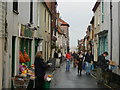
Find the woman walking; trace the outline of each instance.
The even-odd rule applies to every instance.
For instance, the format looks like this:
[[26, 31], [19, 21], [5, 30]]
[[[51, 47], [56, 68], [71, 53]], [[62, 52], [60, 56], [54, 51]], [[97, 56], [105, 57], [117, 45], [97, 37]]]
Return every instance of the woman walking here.
[[44, 76], [46, 71], [47, 65], [44, 61], [42, 57], [42, 51], [40, 51], [36, 53], [34, 65], [35, 65], [35, 77], [36, 75], [35, 83], [35, 87], [36, 89], [39, 88], [42, 90], [43, 90], [44, 82]]
[[78, 68], [78, 75], [82, 76], [81, 75], [82, 70], [83, 58], [84, 58], [82, 54], [82, 52], [80, 52], [80, 54], [77, 60]]

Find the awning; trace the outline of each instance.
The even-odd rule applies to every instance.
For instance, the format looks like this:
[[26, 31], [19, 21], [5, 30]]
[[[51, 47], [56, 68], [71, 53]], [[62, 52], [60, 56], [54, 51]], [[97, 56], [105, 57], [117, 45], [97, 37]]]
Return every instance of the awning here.
[[101, 35], [108, 33], [108, 30], [104, 30], [102, 31], [101, 31], [96, 34]]

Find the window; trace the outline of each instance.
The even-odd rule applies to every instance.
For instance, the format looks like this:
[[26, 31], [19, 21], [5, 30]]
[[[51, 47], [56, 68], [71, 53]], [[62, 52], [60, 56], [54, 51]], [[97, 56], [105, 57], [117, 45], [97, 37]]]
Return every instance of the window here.
[[96, 18], [97, 19], [95, 15], [95, 20], [94, 25], [95, 23], [95, 29], [96, 27], [96, 20], [97, 22]]
[[17, 14], [19, 14], [18, 11], [18, 0], [13, 0], [13, 12]]
[[45, 27], [46, 29], [46, 8], [45, 10], [45, 16], [44, 17]]
[[33, 1], [31, 0], [30, 5], [30, 22], [32, 25], [33, 21]]
[[102, 23], [104, 23], [104, 0], [102, 0]]
[[39, 27], [40, 25], [40, 20], [39, 22], [40, 18], [39, 15], [41, 14], [39, 13], [40, 11], [38, 7], [38, 13], [37, 17], [38, 15], [37, 21], [38, 19], [38, 23], [37, 23]]
[[48, 15], [48, 31], [49, 29], [49, 13]]
[[25, 62], [25, 63], [27, 66], [31, 66], [31, 50], [32, 40], [22, 38], [20, 41], [20, 50], [22, 53], [23, 55], [25, 50], [28, 55], [30, 59], [30, 62]]
[[97, 15], [98, 18], [98, 22], [97, 23], [99, 26], [100, 22], [100, 12], [98, 12], [98, 17]]

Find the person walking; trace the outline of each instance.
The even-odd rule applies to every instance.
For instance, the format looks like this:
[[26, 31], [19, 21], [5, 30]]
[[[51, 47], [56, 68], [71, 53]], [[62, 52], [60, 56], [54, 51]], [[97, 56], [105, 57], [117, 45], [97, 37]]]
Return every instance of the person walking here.
[[35, 78], [36, 76], [35, 83], [35, 87], [36, 89], [41, 88], [39, 89], [43, 90], [44, 82], [44, 76], [48, 65], [46, 64], [48, 63], [45, 63], [42, 57], [42, 51], [40, 51], [36, 53], [34, 64], [35, 66]]
[[72, 55], [74, 60], [73, 63], [74, 68], [76, 68], [76, 61], [78, 57], [77, 53], [74, 51], [74, 53]]
[[56, 69], [56, 63], [58, 58], [58, 54], [56, 50], [54, 53], [54, 69]]
[[97, 79], [97, 84], [102, 84], [103, 80], [102, 76], [104, 71], [104, 70], [108, 69], [108, 64], [106, 63], [110, 61], [108, 60], [107, 60], [104, 58], [108, 56], [108, 52], [104, 52], [102, 55], [98, 56], [97, 67], [97, 74], [96, 81]]
[[87, 54], [85, 56], [86, 68], [86, 74], [89, 74], [90, 76], [91, 68], [91, 61], [93, 61], [93, 59], [94, 59], [92, 54], [90, 50], [88, 53], [87, 51]]
[[77, 60], [78, 70], [78, 75], [82, 76], [81, 75], [82, 70], [83, 58], [84, 58], [82, 54], [82, 53], [81, 51]]
[[66, 54], [66, 71], [70, 71], [70, 60], [71, 56], [69, 52], [67, 53]]

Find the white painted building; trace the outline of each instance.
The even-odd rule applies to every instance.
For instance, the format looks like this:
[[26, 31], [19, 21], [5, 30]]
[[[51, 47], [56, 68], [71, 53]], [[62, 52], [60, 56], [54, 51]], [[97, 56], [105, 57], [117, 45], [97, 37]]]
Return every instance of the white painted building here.
[[[19, 74], [19, 65], [21, 64], [19, 60], [20, 53], [21, 51], [24, 55], [24, 50], [29, 56], [30, 60], [31, 61], [26, 63], [27, 66], [31, 66], [31, 64], [34, 64], [35, 54], [38, 51], [43, 51], [43, 55], [45, 60], [49, 60], [48, 59], [50, 56], [50, 41], [51, 21], [51, 17], [50, 12], [44, 2], [38, 2], [40, 3], [34, 2], [33, 2], [30, 0], [27, 1], [29, 2], [7, 2], [6, 6], [7, 8], [6, 12], [7, 16], [6, 18], [7, 26], [6, 28], [7, 32], [5, 32], [6, 33], [8, 32], [7, 36], [5, 40], [1, 37], [0, 41], [1, 45], [0, 48], [2, 48], [0, 53], [1, 57], [4, 56], [2, 60], [2, 57], [0, 61], [1, 66], [0, 73], [0, 88], [12, 88], [12, 82], [11, 78]], [[4, 12], [2, 13], [0, 13], [0, 17], [2, 21], [0, 25], [4, 25], [4, 21], [5, 17], [2, 17], [6, 14], [5, 13], [3, 9], [5, 9], [4, 4], [5, 3], [0, 3], [0, 12]], [[0, 26], [0, 30], [2, 30], [4, 31], [4, 27]], [[4, 33], [3, 31], [0, 35], [4, 34]], [[2, 44], [6, 43], [3, 46]], [[4, 49], [3, 51], [2, 53], [2, 49]]]
[[[119, 44], [120, 40], [120, 29], [119, 31], [120, 27], [120, 23], [119, 25], [120, 21], [119, 23], [120, 17], [120, 2], [111, 2], [113, 3], [107, 2], [102, 2], [101, 5], [102, 3], [101, 7], [102, 6], [101, 8], [103, 9], [103, 13], [102, 11], [104, 18], [101, 17], [101, 22], [102, 20], [101, 27], [101, 32], [103, 32], [108, 31], [106, 32], [107, 34], [107, 46], [108, 50], [107, 50], [109, 54], [108, 59], [112, 59], [110, 60], [115, 61], [119, 66], [120, 64], [120, 42]], [[120, 75], [120, 68], [119, 70], [118, 66], [116, 70], [114, 70], [114, 74], [115, 73], [119, 75]], [[105, 49], [106, 45], [105, 47], [106, 43], [104, 46]], [[111, 8], [109, 7], [112, 6]]]
[[6, 3], [0, 1], [0, 58], [1, 56], [0, 61], [0, 89], [2, 89], [3, 83], [2, 84], [3, 76], [3, 72], [2, 74], [3, 70], [3, 66], [4, 60], [3, 62], [4, 58], [4, 55], [5, 51], [4, 53], [5, 47], [5, 38], [6, 36], [5, 31], [6, 31], [5, 27], [6, 13]]
[[[100, 20], [101, 14], [101, 6], [100, 2], [96, 2], [92, 10], [93, 10], [94, 14], [94, 41], [93, 39], [94, 43], [94, 54], [93, 52], [94, 56], [94, 61], [97, 61], [98, 55], [98, 51], [99, 53], [98, 48], [98, 33], [100, 30], [100, 25], [101, 27], [100, 22], [101, 18]], [[98, 1], [100, 0], [96, 0]]]

